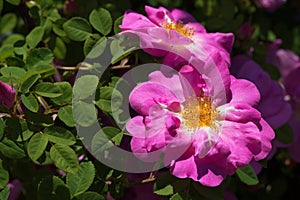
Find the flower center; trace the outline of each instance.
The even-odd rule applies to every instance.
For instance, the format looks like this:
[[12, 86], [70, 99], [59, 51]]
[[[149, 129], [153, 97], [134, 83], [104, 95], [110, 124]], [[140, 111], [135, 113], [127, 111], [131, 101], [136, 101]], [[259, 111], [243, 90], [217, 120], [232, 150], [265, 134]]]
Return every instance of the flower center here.
[[189, 38], [193, 36], [194, 34], [194, 29], [189, 27], [181, 21], [176, 22], [170, 21], [168, 22], [166, 22], [162, 24], [162, 27], [166, 29], [167, 31], [172, 30], [173, 30], [184, 36]]
[[183, 119], [183, 125], [188, 128], [190, 129], [194, 129], [202, 127], [211, 127], [212, 129], [216, 129], [217, 127], [215, 121], [219, 114], [216, 110], [212, 104], [211, 98], [206, 96], [202, 97], [192, 97], [186, 100], [183, 110], [181, 111], [181, 115]]

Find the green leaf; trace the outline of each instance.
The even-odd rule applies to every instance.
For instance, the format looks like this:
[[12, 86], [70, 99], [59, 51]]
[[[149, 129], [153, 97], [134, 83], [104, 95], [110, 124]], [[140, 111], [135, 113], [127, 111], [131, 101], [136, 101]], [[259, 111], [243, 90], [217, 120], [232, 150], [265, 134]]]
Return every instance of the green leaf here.
[[52, 98], [58, 97], [63, 95], [61, 94], [63, 94], [59, 86], [53, 84], [53, 83], [48, 82], [44, 82], [36, 85], [35, 89], [35, 93], [41, 96]]
[[1, 192], [0, 190], [0, 199], [3, 200], [1, 199], [6, 200], [7, 200], [9, 196], [10, 192], [10, 188], [6, 186]]
[[249, 164], [245, 166], [245, 167], [237, 169], [236, 172], [236, 173], [242, 182], [248, 185], [255, 185], [259, 183], [259, 181], [252, 167]]
[[90, 191], [83, 193], [77, 196], [76, 195], [76, 200], [105, 200], [105, 198], [101, 195], [95, 192], [91, 192]]
[[9, 174], [7, 170], [3, 167], [3, 163], [1, 162], [3, 162], [0, 158], [0, 189], [4, 188], [7, 184], [9, 180]]
[[0, 47], [0, 61], [5, 59], [13, 54], [14, 50], [14, 47], [8, 44], [9, 45], [4, 45]]
[[19, 67], [4, 67], [3, 69], [2, 67], [0, 71], [3, 76], [12, 77], [16, 77], [14, 78], [20, 79], [25, 76], [26, 72], [25, 70]]
[[90, 187], [93, 182], [95, 175], [95, 168], [92, 162], [82, 162], [79, 167], [79, 169], [77, 173], [75, 174], [68, 174], [66, 180], [66, 182], [70, 189], [71, 197], [73, 197], [78, 195], [84, 192]]
[[25, 154], [23, 149], [22, 149], [14, 142], [13, 141], [6, 138], [4, 138], [0, 143], [0, 152], [5, 156], [12, 159], [19, 159], [25, 157]]
[[294, 133], [292, 129], [289, 124], [286, 123], [286, 124], [275, 130], [275, 135], [276, 135], [275, 139], [284, 144], [289, 144], [293, 142], [294, 140]]
[[20, 4], [20, 0], [6, 0], [7, 2], [11, 4], [16, 6]]
[[15, 14], [13, 13], [8, 13], [3, 16], [2, 17], [0, 23], [0, 34], [5, 34], [13, 30], [15, 27], [17, 23], [17, 18]]
[[22, 101], [26, 108], [33, 112], [37, 112], [39, 109], [39, 105], [37, 100], [33, 94], [30, 94], [27, 96], [23, 94], [21, 96]]
[[179, 193], [176, 193], [170, 197], [170, 200], [184, 200]]
[[43, 27], [37, 26], [39, 27], [35, 27], [26, 37], [26, 44], [31, 48], [35, 48], [42, 39], [44, 34], [44, 30]]
[[121, 16], [115, 20], [114, 25], [114, 33], [117, 34], [121, 32], [123, 31], [119, 28], [119, 25], [121, 25], [124, 17], [125, 16]]
[[71, 40], [78, 41], [83, 41], [91, 34], [92, 30], [87, 20], [83, 18], [77, 17], [73, 17], [75, 18], [72, 18], [63, 24], [63, 28], [66, 33]]
[[0, 140], [1, 140], [4, 134], [4, 132], [6, 125], [2, 118], [0, 118]]
[[0, 14], [1, 14], [3, 7], [3, 0], [0, 0]]
[[55, 46], [53, 50], [53, 52], [55, 56], [57, 59], [61, 59], [61, 60], [65, 58], [67, 52], [67, 48], [64, 42], [61, 38], [57, 37], [55, 41]]
[[41, 125], [47, 127], [48, 127], [54, 123], [53, 120], [52, 116], [51, 115], [47, 115], [39, 113], [34, 113], [30, 111], [26, 111], [27, 119], [35, 125]]
[[47, 176], [49, 177], [45, 177], [40, 183], [38, 187], [37, 195], [37, 199], [40, 200], [56, 200], [60, 199], [64, 200], [71, 199], [68, 187], [66, 185], [61, 179], [55, 176]]
[[36, 74], [40, 74], [44, 77], [50, 76], [55, 74], [56, 70], [54, 66], [50, 64], [39, 64], [37, 65], [36, 65], [30, 68], [29, 69], [28, 73]]
[[54, 57], [53, 54], [50, 49], [46, 48], [39, 48], [35, 49], [31, 49], [33, 50], [29, 52], [26, 59], [27, 67], [28, 68], [29, 68], [36, 65], [43, 64], [47, 64], [51, 63]]
[[97, 76], [93, 75], [84, 75], [77, 79], [74, 85], [73, 90], [73, 94], [75, 99], [85, 99], [94, 94], [96, 90], [99, 80], [99, 79]]
[[93, 103], [87, 103], [82, 101], [78, 101], [73, 104], [73, 113], [74, 121], [79, 125], [84, 127], [88, 127], [95, 123], [97, 120], [97, 111]]
[[119, 110], [123, 102], [123, 97], [121, 93], [116, 89], [111, 87], [101, 87], [100, 90], [100, 99], [94, 103], [103, 111], [109, 113]]
[[153, 193], [164, 196], [172, 195], [174, 193], [173, 188], [173, 186], [171, 185], [167, 185], [167, 186], [161, 189], [153, 191], [155, 192]]
[[27, 151], [30, 158], [34, 161], [36, 161], [44, 152], [46, 148], [48, 143], [48, 139], [47, 135], [38, 133], [36, 133], [30, 140], [27, 147]]
[[52, 146], [50, 150], [50, 156], [54, 163], [56, 167], [66, 172], [73, 173], [77, 173], [78, 171], [79, 165], [76, 154], [75, 154], [74, 150], [69, 147], [70, 146], [60, 144], [56, 144]]
[[73, 118], [73, 114], [72, 107], [71, 105], [67, 105], [69, 106], [62, 107], [59, 109], [58, 114], [59, 119], [64, 122], [67, 126], [72, 127], [74, 127], [75, 123]]
[[93, 48], [97, 42], [98, 40], [99, 42], [100, 36], [101, 35], [96, 34], [92, 34], [94, 35], [91, 35], [85, 40], [84, 45], [84, 54], [86, 57]]
[[98, 31], [104, 35], [108, 35], [111, 31], [113, 22], [109, 11], [103, 8], [100, 8], [100, 9], [92, 11], [89, 17], [89, 20], [92, 26]]
[[75, 144], [76, 140], [76, 139], [72, 133], [68, 130], [61, 127], [56, 126], [53, 126], [46, 128], [44, 132], [48, 137], [48, 140], [51, 142], [59, 144], [67, 145], [71, 145]]
[[24, 79], [21, 80], [22, 84], [21, 83], [20, 91], [23, 93], [28, 93], [30, 89], [34, 84], [41, 76], [39, 74], [29, 75], [30, 74], [26, 75]]
[[56, 86], [58, 86], [63, 94], [61, 96], [54, 98], [51, 99], [51, 101], [55, 103], [57, 105], [64, 105], [70, 103], [72, 99], [72, 87], [69, 82], [57, 82], [53, 84]]

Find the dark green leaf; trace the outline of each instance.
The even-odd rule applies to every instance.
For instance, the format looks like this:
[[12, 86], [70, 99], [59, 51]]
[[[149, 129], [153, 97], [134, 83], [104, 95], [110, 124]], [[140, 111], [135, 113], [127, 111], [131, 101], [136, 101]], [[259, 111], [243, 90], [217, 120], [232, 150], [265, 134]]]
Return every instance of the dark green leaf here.
[[76, 123], [77, 124], [84, 127], [88, 127], [95, 123], [97, 120], [97, 111], [93, 103], [88, 103], [81, 101], [77, 101], [79, 102], [75, 102], [73, 106], [73, 114], [74, 120]]
[[92, 34], [94, 35], [90, 35], [85, 41], [84, 46], [84, 54], [86, 57], [93, 48], [97, 42], [100, 38], [100, 35], [96, 34]]
[[41, 182], [38, 187], [37, 198], [39, 200], [56, 200], [60, 199], [63, 200], [71, 199], [70, 196], [69, 189], [61, 179], [55, 176], [51, 176], [44, 178]]
[[27, 96], [23, 94], [21, 96], [22, 101], [26, 108], [33, 112], [37, 112], [39, 109], [39, 105], [37, 100], [33, 94], [30, 94]]
[[11, 4], [16, 6], [20, 4], [20, 0], [6, 0], [7, 2]]
[[73, 197], [78, 195], [84, 192], [90, 187], [93, 182], [95, 175], [95, 168], [92, 162], [82, 162], [79, 167], [79, 169], [77, 173], [75, 174], [68, 174], [67, 177], [66, 182], [70, 189], [71, 196]]
[[8, 57], [12, 55], [14, 51], [14, 47], [8, 44], [9, 45], [4, 45], [0, 47], [0, 61], [3, 60]]
[[76, 139], [72, 133], [68, 130], [61, 127], [56, 126], [52, 126], [47, 128], [46, 128], [44, 132], [48, 137], [48, 139], [50, 142], [67, 145], [71, 145], [75, 144], [76, 140]]
[[9, 180], [9, 174], [8, 172], [3, 166], [2, 160], [0, 158], [0, 189], [4, 188], [7, 184]]
[[30, 68], [33, 66], [40, 64], [47, 64], [51, 63], [54, 57], [53, 54], [50, 49], [46, 48], [36, 48], [38, 49], [33, 49], [33, 50], [29, 52], [26, 59], [27, 67]]
[[53, 84], [53, 83], [48, 82], [44, 82], [36, 85], [35, 89], [35, 93], [41, 96], [52, 98], [53, 98], [57, 97], [62, 96], [63, 92], [61, 90], [58, 86]]
[[51, 101], [58, 105], [64, 105], [70, 103], [72, 98], [72, 85], [71, 87], [70, 83], [66, 82], [57, 82], [53, 84], [56, 86], [58, 86], [63, 94], [61, 96], [54, 98], [51, 99]]
[[67, 48], [64, 42], [61, 38], [57, 37], [55, 41], [55, 49], [54, 47], [53, 52], [56, 58], [59, 59], [64, 59], [66, 55], [67, 51]]
[[171, 196], [170, 200], [184, 200], [184, 197], [183, 199], [179, 193], [175, 193], [175, 194]]
[[6, 127], [5, 123], [1, 117], [0, 119], [0, 140], [1, 140], [4, 134], [5, 127]]
[[11, 77], [15, 77], [16, 79], [20, 79], [25, 76], [26, 72], [25, 70], [19, 67], [4, 67], [3, 69], [2, 67], [0, 71], [3, 76]]
[[25, 157], [25, 154], [23, 149], [22, 149], [14, 142], [13, 141], [6, 138], [0, 142], [0, 152], [5, 156], [12, 159], [19, 159]]
[[73, 119], [73, 116], [72, 107], [70, 104], [69, 106], [61, 107], [58, 112], [58, 116], [60, 120], [64, 122], [67, 126], [72, 127], [74, 127], [75, 123]]
[[13, 13], [9, 13], [2, 16], [0, 23], [0, 34], [4, 34], [9, 32], [13, 30], [15, 27], [17, 23], [17, 18], [15, 14]]
[[7, 200], [9, 196], [10, 192], [10, 188], [6, 186], [1, 192], [0, 190], [0, 199], [3, 200], [1, 199], [6, 200]]
[[100, 8], [100, 9], [92, 11], [89, 17], [89, 20], [93, 27], [98, 31], [104, 35], [106, 35], [110, 33], [112, 28], [112, 24], [113, 22], [111, 17], [110, 12], [103, 8]]
[[64, 31], [65, 31], [69, 38], [75, 41], [83, 41], [91, 34], [92, 30], [87, 20], [83, 18], [78, 17], [74, 17], [63, 24]]
[[27, 151], [30, 158], [34, 161], [36, 161], [44, 152], [46, 148], [48, 143], [48, 139], [47, 135], [38, 133], [36, 133], [30, 140], [27, 147]]
[[115, 20], [114, 25], [114, 33], [117, 34], [121, 32], [122, 31], [119, 27], [120, 24], [121, 26], [122, 22], [122, 21], [124, 17], [122, 16], [121, 16]]
[[249, 164], [245, 166], [245, 167], [237, 169], [236, 173], [242, 182], [248, 185], [255, 185], [259, 183], [259, 181], [252, 167]]
[[85, 99], [94, 94], [96, 90], [99, 80], [99, 79], [97, 76], [93, 75], [84, 75], [77, 79], [74, 85], [73, 90], [73, 94], [75, 99]]
[[37, 46], [38, 44], [42, 39], [44, 34], [44, 30], [43, 27], [37, 26], [39, 27], [35, 27], [26, 37], [26, 44], [31, 48], [33, 48]]
[[20, 91], [23, 93], [28, 93], [30, 89], [34, 84], [41, 76], [38, 74], [31, 75], [27, 74], [29, 75], [25, 76], [25, 78], [21, 80], [22, 84], [21, 83]]
[[70, 146], [60, 144], [56, 144], [51, 147], [50, 152], [51, 159], [52, 159], [56, 167], [66, 172], [73, 173], [77, 173], [78, 171], [79, 165], [76, 154], [75, 154], [74, 150], [69, 147]]

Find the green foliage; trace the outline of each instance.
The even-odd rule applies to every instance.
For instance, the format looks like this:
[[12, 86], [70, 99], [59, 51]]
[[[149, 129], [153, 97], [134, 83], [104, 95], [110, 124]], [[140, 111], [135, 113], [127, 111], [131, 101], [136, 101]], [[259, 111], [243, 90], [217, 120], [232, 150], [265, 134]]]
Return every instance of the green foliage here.
[[87, 20], [83, 18], [75, 17], [74, 17], [63, 24], [63, 28], [69, 38], [75, 41], [83, 41], [91, 34], [92, 30]]
[[0, 158], [0, 189], [3, 189], [5, 187], [9, 180], [9, 173], [3, 166], [3, 162]]
[[93, 182], [95, 175], [95, 168], [92, 162], [82, 162], [79, 167], [78, 172], [75, 174], [68, 174], [67, 177], [66, 182], [70, 189], [71, 197], [77, 196], [83, 193], [90, 187]]
[[27, 152], [29, 157], [34, 161], [36, 161], [44, 152], [46, 148], [48, 143], [48, 139], [47, 135], [38, 133], [36, 133], [30, 140], [27, 147]]
[[104, 35], [108, 35], [111, 31], [113, 23], [113, 21], [111, 17], [110, 12], [103, 8], [100, 8], [100, 9], [92, 11], [89, 17], [89, 20], [92, 26], [98, 31], [102, 34]]
[[259, 181], [252, 167], [250, 166], [252, 165], [246, 165], [245, 167], [237, 169], [236, 173], [242, 182], [248, 185], [255, 185], [259, 183]]

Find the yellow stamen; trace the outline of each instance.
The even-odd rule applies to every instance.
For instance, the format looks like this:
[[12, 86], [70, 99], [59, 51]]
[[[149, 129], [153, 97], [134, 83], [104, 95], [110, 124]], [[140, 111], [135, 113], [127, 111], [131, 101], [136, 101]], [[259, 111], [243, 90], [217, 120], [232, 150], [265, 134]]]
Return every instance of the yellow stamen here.
[[189, 129], [194, 129], [202, 127], [211, 127], [212, 129], [216, 129], [216, 120], [215, 120], [218, 116], [219, 114], [213, 106], [212, 103], [211, 98], [207, 97], [208, 96], [204, 96], [202, 97], [192, 97], [186, 100], [183, 110], [181, 111], [181, 115], [183, 119], [183, 125]]
[[166, 29], [168, 31], [173, 30], [184, 36], [189, 38], [193, 36], [194, 34], [194, 29], [190, 27], [187, 26], [187, 24], [185, 24], [181, 21], [176, 22], [170, 21], [171, 22], [166, 22], [162, 24], [162, 27]]

